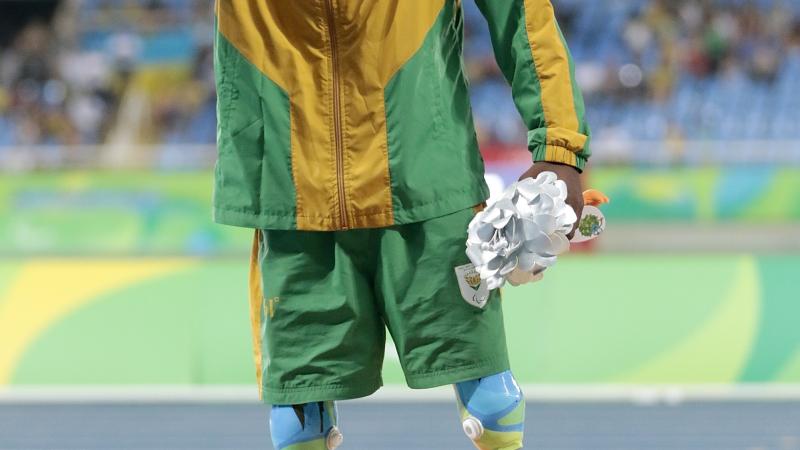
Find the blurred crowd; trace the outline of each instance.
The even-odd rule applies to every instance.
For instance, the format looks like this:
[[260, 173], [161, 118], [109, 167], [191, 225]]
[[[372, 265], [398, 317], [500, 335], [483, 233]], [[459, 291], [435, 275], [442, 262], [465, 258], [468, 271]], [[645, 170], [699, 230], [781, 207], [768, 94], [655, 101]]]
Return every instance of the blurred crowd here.
[[[561, 26], [576, 60], [576, 74], [587, 104], [587, 113], [596, 144], [610, 144], [616, 148], [639, 145], [644, 141], [691, 141], [712, 140], [716, 142], [764, 140], [795, 140], [800, 138], [800, 119], [794, 112], [800, 106], [800, 68], [800, 0], [554, 0]], [[507, 89], [493, 61], [487, 33], [478, 10], [467, 3], [468, 25], [468, 62], [478, 126], [485, 143], [501, 147], [519, 145], [526, 132], [515, 118], [515, 106], [508, 99]]]
[[[800, 96], [791, 94], [800, 90], [800, 0], [553, 0], [564, 32], [577, 63], [577, 78], [585, 94], [589, 119], [597, 142], [614, 141], [793, 139], [800, 138], [800, 119], [786, 113], [800, 107]], [[52, 21], [30, 21], [0, 51], [0, 148], [14, 146], [48, 146], [128, 143], [161, 145], [167, 160], [182, 158], [176, 144], [213, 144], [215, 132], [212, 55], [213, 15], [211, 1], [179, 0], [62, 0]], [[496, 67], [484, 20], [472, 1], [466, 0], [466, 54], [476, 120], [482, 145], [491, 151], [524, 146], [526, 132], [519, 119], [507, 85]]]
[[119, 85], [107, 70], [111, 65], [104, 65], [105, 69], [100, 69], [94, 64], [75, 66], [70, 63], [78, 56], [63, 52], [52, 30], [44, 23], [36, 22], [28, 25], [15, 37], [11, 46], [3, 51], [0, 63], [0, 145], [49, 145], [76, 144], [84, 142], [97, 142], [109, 122], [108, 113], [121, 94]]
[[214, 142], [213, 122], [201, 124], [212, 131], [186, 131], [202, 108], [213, 113], [214, 93], [211, 53], [212, 31], [212, 2], [185, 0], [73, 0], [59, 2], [57, 14], [49, 24], [36, 19], [23, 27], [0, 52], [0, 146], [38, 146], [44, 147], [67, 145], [92, 145], [133, 139], [133, 143], [155, 143], [171, 141]]

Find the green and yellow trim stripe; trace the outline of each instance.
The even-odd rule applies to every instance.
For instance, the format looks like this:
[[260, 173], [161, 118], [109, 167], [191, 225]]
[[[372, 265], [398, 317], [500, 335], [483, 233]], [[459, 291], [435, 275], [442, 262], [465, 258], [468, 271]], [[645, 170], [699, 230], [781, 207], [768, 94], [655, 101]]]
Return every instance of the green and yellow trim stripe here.
[[256, 370], [256, 376], [259, 393], [259, 398], [262, 398], [263, 384], [262, 386], [263, 366], [262, 341], [263, 294], [262, 275], [261, 273], [260, 254], [261, 230], [255, 230], [251, 253], [249, 279], [250, 301], [250, 316], [252, 331], [252, 340], [254, 356], [254, 363]]
[[535, 158], [548, 161], [566, 163], [574, 166], [578, 165], [576, 154], [584, 149], [588, 138], [582, 131], [582, 119], [576, 107], [576, 96], [570, 56], [559, 30], [552, 5], [549, 0], [524, 0], [526, 30], [534, 65], [541, 91], [541, 105], [546, 126], [546, 145]]

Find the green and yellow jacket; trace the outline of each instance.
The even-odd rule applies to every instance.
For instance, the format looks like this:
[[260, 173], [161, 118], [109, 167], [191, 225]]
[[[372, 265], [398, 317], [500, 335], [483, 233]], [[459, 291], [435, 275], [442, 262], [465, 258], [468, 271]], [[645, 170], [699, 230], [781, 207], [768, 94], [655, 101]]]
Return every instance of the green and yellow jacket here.
[[[462, 60], [463, 18], [459, 0], [216, 0], [215, 70], [218, 93], [218, 160], [215, 173], [214, 216], [218, 223], [266, 229], [333, 230], [381, 227], [427, 220], [479, 204], [488, 196], [482, 159], [478, 150]], [[582, 97], [574, 82], [572, 62], [549, 0], [476, 0], [488, 22], [498, 64], [512, 87], [514, 100], [528, 128], [528, 145], [534, 160], [564, 163], [582, 169], [588, 157], [588, 134]]]

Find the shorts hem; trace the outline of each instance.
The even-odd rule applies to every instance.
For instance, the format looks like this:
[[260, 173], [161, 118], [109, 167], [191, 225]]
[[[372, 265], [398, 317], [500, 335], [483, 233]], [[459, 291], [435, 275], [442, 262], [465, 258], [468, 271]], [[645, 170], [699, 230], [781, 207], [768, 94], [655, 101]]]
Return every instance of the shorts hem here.
[[472, 364], [436, 371], [411, 375], [406, 375], [406, 381], [409, 387], [413, 389], [427, 389], [476, 379], [510, 370], [510, 365], [507, 358], [488, 360], [483, 363], [477, 364]]
[[381, 381], [366, 384], [362, 383], [354, 382], [349, 385], [342, 384], [328, 385], [314, 385], [298, 387], [272, 388], [265, 387], [262, 392], [262, 401], [267, 404], [274, 404], [287, 405], [302, 404], [311, 402], [349, 400], [368, 396], [374, 393], [383, 385]]

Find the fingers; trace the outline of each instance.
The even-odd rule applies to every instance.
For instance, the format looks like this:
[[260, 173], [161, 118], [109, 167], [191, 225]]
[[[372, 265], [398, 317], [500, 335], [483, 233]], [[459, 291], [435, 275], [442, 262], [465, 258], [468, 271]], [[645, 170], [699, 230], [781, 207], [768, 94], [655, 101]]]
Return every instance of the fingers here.
[[568, 240], [571, 240], [574, 236], [579, 226], [584, 206], [583, 196], [580, 194], [575, 195], [573, 191], [568, 194], [567, 202], [573, 209], [577, 217], [577, 219], [571, 231], [567, 236]]

